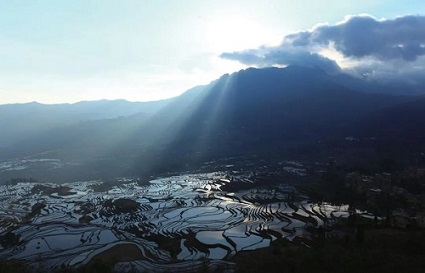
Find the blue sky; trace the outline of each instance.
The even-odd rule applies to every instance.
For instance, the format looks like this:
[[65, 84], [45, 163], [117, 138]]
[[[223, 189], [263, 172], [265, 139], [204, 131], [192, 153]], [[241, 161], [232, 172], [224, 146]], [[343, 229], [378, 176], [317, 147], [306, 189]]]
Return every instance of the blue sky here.
[[229, 73], [245, 68], [250, 65], [237, 58], [222, 58], [223, 53], [241, 52], [263, 46], [270, 48], [277, 47], [288, 34], [311, 29], [319, 23], [335, 24], [342, 21], [346, 15], [369, 14], [378, 19], [392, 19], [397, 16], [425, 14], [425, 4], [424, 0], [412, 1], [322, 1], [218, 1], [163, 1], [159, 0], [145, 1], [91, 1], [87, 0], [61, 1], [14, 1], [0, 0], [0, 104], [35, 101], [46, 103], [75, 102], [83, 100], [112, 99], [125, 99], [133, 101], [150, 101], [175, 96], [196, 85], [206, 84], [225, 73]]

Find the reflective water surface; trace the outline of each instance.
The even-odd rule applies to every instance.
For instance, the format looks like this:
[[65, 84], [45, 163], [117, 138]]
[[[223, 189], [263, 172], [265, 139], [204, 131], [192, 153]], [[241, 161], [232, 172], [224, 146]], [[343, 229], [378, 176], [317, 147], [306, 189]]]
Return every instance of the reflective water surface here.
[[[118, 245], [127, 247], [131, 244], [138, 248], [142, 256], [138, 259], [122, 261], [115, 266], [116, 271], [127, 272], [136, 269], [160, 272], [170, 270], [196, 270], [204, 266], [225, 268], [231, 271], [235, 266], [229, 260], [236, 252], [266, 247], [279, 236], [291, 239], [297, 236], [309, 237], [306, 227], [323, 225], [324, 221], [348, 216], [347, 207], [312, 203], [305, 197], [296, 194], [295, 188], [282, 184], [272, 189], [257, 188], [235, 192], [226, 192], [220, 188], [231, 181], [221, 172], [210, 173], [176, 176], [151, 180], [148, 186], [141, 186], [136, 183], [125, 183], [103, 192], [94, 191], [95, 186], [101, 183], [97, 181], [71, 183], [62, 185], [62, 191], [51, 192], [47, 194], [35, 184], [21, 183], [15, 186], [0, 186], [0, 235], [10, 240], [4, 240], [0, 250], [0, 259], [18, 258], [24, 260], [35, 269], [51, 269], [76, 266], [88, 263], [93, 257], [99, 257]], [[44, 185], [45, 187], [57, 189], [58, 185]]]

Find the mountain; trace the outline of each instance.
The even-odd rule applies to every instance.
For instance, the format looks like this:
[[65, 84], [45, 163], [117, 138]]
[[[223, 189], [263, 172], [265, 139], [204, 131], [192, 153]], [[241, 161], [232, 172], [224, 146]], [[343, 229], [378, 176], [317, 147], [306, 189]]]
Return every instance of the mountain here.
[[[198, 86], [171, 100], [152, 103], [129, 103], [124, 101], [87, 103], [68, 105], [45, 106], [36, 104], [8, 106], [8, 110], [0, 109], [0, 116], [8, 114], [12, 117], [8, 122], [15, 125], [13, 130], [8, 129], [9, 142], [3, 141], [3, 159], [26, 156], [33, 158], [54, 158], [64, 162], [60, 167], [42, 171], [33, 169], [2, 171], [0, 166], [0, 178], [22, 175], [60, 181], [146, 174], [191, 168], [208, 160], [226, 157], [241, 157], [254, 154], [260, 157], [303, 157], [313, 160], [335, 156], [346, 162], [373, 154], [376, 158], [394, 156], [393, 152], [384, 154], [385, 146], [397, 147], [403, 143], [413, 143], [411, 151], [422, 150], [423, 111], [425, 104], [423, 97], [384, 94], [384, 89], [368, 82], [345, 75], [329, 75], [320, 70], [309, 68], [292, 66], [283, 68], [248, 69], [225, 75], [205, 86]], [[25, 132], [26, 124], [34, 124], [30, 135]], [[358, 142], [347, 142], [347, 137], [361, 140]], [[23, 133], [11, 142], [11, 136]], [[376, 139], [372, 143], [363, 139]], [[20, 126], [25, 128], [19, 131]]]
[[421, 96], [402, 103], [381, 109], [369, 114], [367, 117], [357, 122], [354, 126], [357, 136], [364, 139], [368, 137], [373, 136], [375, 140], [375, 150], [381, 155], [380, 158], [389, 159], [397, 158], [400, 161], [417, 163], [418, 160], [425, 162], [425, 118], [425, 97]]
[[[406, 100], [408, 98], [365, 93], [351, 90], [333, 81], [331, 77], [319, 70], [297, 67], [289, 67], [285, 69], [274, 68], [262, 69], [247, 69], [231, 75], [226, 75], [204, 88], [190, 104], [184, 106], [184, 115], [178, 117], [179, 122], [173, 122], [174, 127], [168, 128], [168, 133], [173, 136], [172, 141], [180, 139], [197, 139], [206, 130], [216, 135], [222, 132], [233, 132], [240, 137], [244, 135], [259, 135], [270, 136], [274, 135], [278, 138], [309, 139], [329, 134], [328, 129], [335, 128], [336, 125], [343, 126], [352, 119], [364, 113], [368, 112]], [[156, 117], [161, 120], [160, 124], [166, 123], [165, 113], [174, 112], [174, 108], [165, 108]], [[176, 98], [172, 105], [185, 105], [185, 101]]]
[[[267, 156], [278, 153], [287, 155], [287, 150], [308, 144], [345, 138], [355, 133], [354, 124], [368, 124], [367, 116], [380, 109], [397, 105], [409, 100], [415, 100], [416, 97], [377, 94], [355, 91], [341, 84], [340, 80], [319, 70], [293, 66], [285, 68], [247, 69], [233, 74], [224, 76], [192, 94], [189, 101], [186, 97], [177, 98], [166, 108], [155, 116], [154, 123], [148, 125], [151, 138], [156, 140], [156, 146], [162, 147], [160, 158], [155, 161], [162, 163], [174, 157], [179, 164], [186, 162], [196, 162], [218, 157], [239, 156], [250, 154], [261, 154]], [[185, 111], [174, 111], [179, 107]]]
[[[65, 133], [71, 131], [76, 131], [79, 125], [84, 126], [85, 122], [98, 120], [115, 119], [122, 117], [128, 117], [136, 114], [140, 115], [148, 116], [158, 111], [172, 101], [168, 100], [149, 102], [130, 102], [123, 100], [116, 100], [112, 101], [104, 100], [99, 101], [87, 101], [70, 104], [57, 104], [49, 105], [32, 102], [33, 103], [0, 105], [0, 128], [4, 128], [0, 136], [0, 159], [29, 154], [40, 150], [41, 147], [29, 147], [41, 145], [36, 139], [45, 138], [53, 139], [51, 136], [57, 135], [57, 139], [52, 142], [59, 142], [58, 138], [66, 137], [57, 132]], [[15, 156], [13, 151], [17, 151]], [[51, 144], [45, 141], [47, 145]], [[72, 136], [71, 132], [68, 136]]]

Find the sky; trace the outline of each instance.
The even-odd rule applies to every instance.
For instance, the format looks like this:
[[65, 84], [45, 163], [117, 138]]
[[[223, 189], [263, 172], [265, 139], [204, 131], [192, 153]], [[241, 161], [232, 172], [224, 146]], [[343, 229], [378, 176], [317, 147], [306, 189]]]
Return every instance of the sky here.
[[399, 79], [417, 82], [424, 78], [425, 30], [425, 2], [421, 0], [392, 1], [350, 0], [329, 1], [321, 0], [308, 1], [262, 0], [225, 1], [169, 0], [116, 0], [73, 0], [36, 0], [18, 1], [0, 0], [0, 104], [34, 102], [47, 103], [70, 103], [86, 100], [113, 99], [125, 99], [131, 101], [151, 101], [177, 96], [193, 86], [206, 84], [226, 73], [231, 73], [248, 67], [283, 66], [293, 64], [318, 67], [329, 73], [348, 72], [359, 76], [382, 80]]

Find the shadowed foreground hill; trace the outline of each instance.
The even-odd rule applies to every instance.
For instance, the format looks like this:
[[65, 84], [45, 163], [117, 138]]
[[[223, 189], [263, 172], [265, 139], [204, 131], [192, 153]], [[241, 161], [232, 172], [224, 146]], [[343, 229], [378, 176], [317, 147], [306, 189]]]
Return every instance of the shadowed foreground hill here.
[[[188, 164], [213, 158], [254, 154], [261, 154], [266, 157], [276, 153], [286, 155], [288, 149], [309, 144], [324, 142], [336, 143], [351, 135], [357, 135], [361, 133], [355, 125], [362, 124], [364, 128], [371, 127], [369, 117], [381, 109], [395, 106], [407, 100], [416, 100], [416, 98], [364, 93], [352, 90], [336, 82], [334, 78], [318, 70], [298, 67], [290, 67], [283, 69], [276, 68], [258, 69], [247, 69], [231, 75], [226, 75], [202, 89], [192, 93], [191, 101], [184, 97], [176, 98], [174, 102], [157, 115], [150, 126], [150, 135], [160, 144], [152, 146], [161, 147], [158, 161], [161, 165], [165, 159], [168, 163], [172, 157], [177, 162]], [[185, 105], [182, 111], [174, 112], [173, 105]], [[386, 120], [386, 126], [398, 126], [391, 121]], [[139, 166], [144, 165], [143, 159]]]

